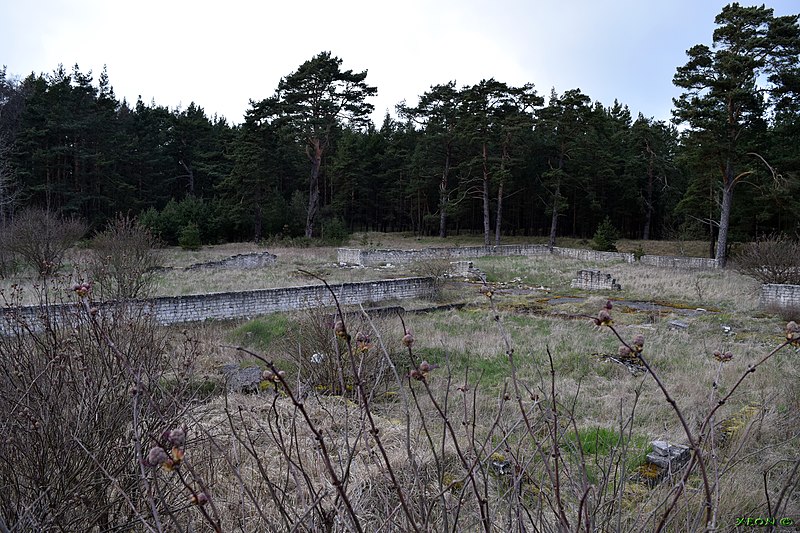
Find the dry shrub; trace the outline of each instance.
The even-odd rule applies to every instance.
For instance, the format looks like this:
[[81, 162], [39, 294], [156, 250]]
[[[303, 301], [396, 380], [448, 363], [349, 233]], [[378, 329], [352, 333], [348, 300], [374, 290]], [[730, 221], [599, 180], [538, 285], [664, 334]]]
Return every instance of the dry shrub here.
[[158, 258], [155, 251], [159, 244], [157, 240], [146, 227], [142, 226], [137, 220], [118, 213], [116, 218], [109, 223], [108, 227], [93, 238], [91, 244], [94, 254], [92, 261], [92, 276], [98, 286], [100, 298], [121, 299], [142, 298], [150, 295], [154, 287], [154, 270], [158, 265]]
[[[324, 394], [340, 395], [350, 398], [356, 397], [356, 377], [344, 339], [334, 334], [334, 327], [338, 321], [329, 309], [317, 308], [300, 313], [280, 342], [281, 357], [289, 362], [297, 371], [298, 379], [305, 387]], [[382, 395], [390, 389], [390, 383], [395, 380], [390, 367], [390, 358], [397, 357], [399, 343], [390, 343], [386, 355], [381, 349], [373, 333], [369, 319], [355, 311], [345, 317], [347, 332], [352, 342], [355, 368], [369, 395]]]
[[762, 283], [777, 284], [789, 284], [800, 285], [800, 243], [783, 235], [770, 235], [755, 242], [744, 244], [734, 258], [736, 269], [743, 274], [754, 278]]
[[6, 249], [22, 258], [27, 263], [34, 267], [40, 276], [44, 278], [52, 275], [61, 267], [66, 251], [76, 243], [86, 233], [87, 227], [83, 221], [74, 218], [68, 219], [62, 218], [47, 210], [36, 208], [29, 208], [19, 213], [9, 227], [5, 241]]
[[[227, 509], [222, 524], [233, 526], [240, 523], [245, 531], [262, 531], [281, 524], [279, 530], [326, 531], [336, 522], [335, 532], [345, 529], [342, 503], [328, 475], [314, 432], [305, 424], [299, 411], [284, 394], [273, 394], [271, 390], [259, 396], [236, 395], [213, 401], [201, 408], [203, 413], [192, 432], [205, 437], [203, 444], [198, 442], [196, 454], [204, 454], [203, 460], [197, 462], [207, 478], [216, 480], [214, 495], [221, 507]], [[374, 531], [397, 508], [397, 499], [373, 441], [363, 426], [362, 412], [358, 405], [341, 397], [310, 394], [302, 404], [324, 437], [334, 467], [341, 478], [346, 479], [346, 488], [365, 531]], [[403, 489], [411, 497], [419, 497], [406, 448], [404, 423], [374, 414], [383, 443]], [[441, 490], [434, 459], [424, 442], [415, 440], [411, 445], [423, 486], [432, 493]], [[243, 498], [242, 486], [247, 486], [248, 494]]]
[[449, 259], [431, 259], [427, 260], [414, 262], [409, 269], [416, 275], [424, 277], [429, 277], [433, 279], [433, 291], [432, 298], [436, 299], [440, 297], [442, 287], [447, 275], [451, 271], [452, 267]]
[[[40, 306], [33, 314], [18, 306], [19, 293], [9, 295], [5, 302], [6, 313], [0, 325], [0, 432], [4, 438], [0, 475], [0, 524], [17, 531], [105, 531], [128, 530], [154, 521], [152, 510], [186, 502], [186, 492], [166, 486], [155, 493], [147, 488], [154, 469], [141, 463], [164, 430], [178, 425], [184, 405], [191, 400], [182, 384], [188, 382], [186, 358], [178, 359], [166, 351], [166, 335], [140, 307], [120, 305], [99, 310], [90, 307], [91, 285], [82, 283], [75, 288], [76, 300], [57, 306]], [[66, 280], [52, 277], [41, 289], [40, 300], [48, 303]]]

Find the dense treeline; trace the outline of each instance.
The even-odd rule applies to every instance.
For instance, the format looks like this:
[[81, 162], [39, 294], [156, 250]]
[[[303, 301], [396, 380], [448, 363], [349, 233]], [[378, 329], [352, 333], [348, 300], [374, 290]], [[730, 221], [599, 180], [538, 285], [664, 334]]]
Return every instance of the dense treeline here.
[[[171, 109], [154, 103], [118, 101], [105, 71], [97, 79], [76, 67], [18, 79], [0, 70], [0, 219], [5, 223], [19, 207], [32, 205], [83, 218], [95, 229], [101, 229], [118, 211], [138, 215], [168, 242], [177, 242], [186, 226], [196, 225], [203, 241], [260, 239], [270, 236], [332, 236], [348, 231], [407, 231], [444, 236], [458, 232], [482, 232], [488, 244], [506, 235], [591, 236], [606, 216], [624, 236], [635, 238], [708, 237], [712, 245], [722, 224], [721, 243], [771, 232], [796, 232], [800, 227], [797, 200], [800, 189], [800, 34], [796, 17], [774, 17], [770, 8], [745, 8], [732, 3], [718, 16], [713, 49], [701, 44], [688, 51], [689, 62], [678, 70], [673, 82], [686, 91], [675, 103], [673, 124], [633, 114], [622, 102], [605, 105], [576, 89], [542, 94], [533, 84], [515, 87], [493, 79], [462, 87], [444, 80], [410, 103], [400, 102], [396, 119], [388, 115], [378, 127], [371, 122], [369, 98], [378, 90], [368, 84], [367, 73], [341, 70], [342, 61], [325, 51], [286, 76], [270, 98], [252, 101], [242, 124], [232, 125], [192, 102], [186, 109]], [[741, 200], [732, 202], [734, 184]]]

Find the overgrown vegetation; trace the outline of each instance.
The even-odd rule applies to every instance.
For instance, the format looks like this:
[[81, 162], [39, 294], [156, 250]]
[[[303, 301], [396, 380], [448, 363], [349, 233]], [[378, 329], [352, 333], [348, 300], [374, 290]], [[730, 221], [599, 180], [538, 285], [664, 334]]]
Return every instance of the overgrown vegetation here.
[[40, 277], [45, 278], [54, 274], [62, 265], [65, 253], [70, 248], [86, 234], [87, 228], [84, 222], [74, 218], [63, 219], [51, 211], [35, 208], [28, 208], [17, 214], [13, 222], [5, 231], [2, 243], [7, 253], [12, 253], [19, 257], [34, 269]]
[[[735, 305], [742, 278], [731, 272], [704, 273], [704, 297], [725, 305], [725, 315], [710, 313], [693, 318], [688, 332], [669, 330], [666, 318], [596, 308], [606, 301], [597, 297], [572, 306], [568, 315], [540, 303], [534, 316], [514, 302], [520, 297], [498, 289], [514, 277], [569, 276], [577, 262], [536, 258], [483, 258], [498, 282], [487, 290], [458, 288], [471, 305], [467, 310], [376, 317], [330, 309], [265, 317], [236, 326], [228, 335], [222, 325], [183, 329], [159, 329], [134, 308], [93, 309], [94, 287], [77, 283], [69, 293], [80, 305], [60, 315], [44, 313], [38, 320], [7, 314], [0, 349], [6, 362], [0, 383], [0, 426], [9, 430], [7, 463], [0, 464], [0, 479], [13, 490], [0, 501], [0, 519], [11, 529], [31, 529], [183, 531], [188, 528], [263, 530], [335, 531], [356, 530], [561, 530], [666, 531], [732, 527], [732, 516], [769, 507], [771, 513], [788, 513], [798, 505], [796, 461], [792, 453], [800, 437], [793, 416], [798, 382], [785, 344], [798, 342], [797, 326], [787, 326], [784, 346], [775, 334], [776, 320]], [[695, 458], [670, 476], [653, 471], [643, 462], [651, 440], [690, 444]], [[217, 369], [226, 361], [260, 368], [261, 392], [250, 396], [225, 392]], [[634, 291], [664, 294], [654, 283], [693, 295], [692, 272], [672, 273], [672, 280], [654, 279], [635, 265], [623, 265]], [[603, 361], [602, 354], [648, 362], [651, 372], [635, 378], [626, 367]], [[52, 301], [67, 280], [52, 279], [43, 300]], [[752, 475], [764, 475], [764, 489], [753, 490]], [[726, 336], [719, 324], [732, 324], [737, 336]], [[46, 470], [35, 470], [44, 449]], [[710, 520], [706, 479], [712, 495]], [[585, 314], [593, 318], [567, 320]]]
[[784, 235], [770, 235], [762, 238], [754, 242], [742, 244], [734, 258], [735, 267], [738, 271], [763, 283], [800, 285], [800, 240], [788, 238]]
[[95, 235], [91, 242], [91, 247], [94, 253], [91, 266], [92, 278], [97, 284], [97, 292], [101, 299], [125, 299], [146, 297], [153, 293], [155, 279], [153, 270], [158, 266], [158, 258], [155, 250], [159, 243], [146, 228], [133, 218], [120, 214], [111, 222], [105, 230]]

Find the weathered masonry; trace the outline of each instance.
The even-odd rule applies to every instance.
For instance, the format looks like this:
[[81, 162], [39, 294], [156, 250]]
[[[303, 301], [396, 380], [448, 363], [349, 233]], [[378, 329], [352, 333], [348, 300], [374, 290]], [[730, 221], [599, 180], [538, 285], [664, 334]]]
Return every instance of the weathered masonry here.
[[589, 290], [621, 290], [620, 284], [609, 274], [603, 274], [600, 270], [592, 269], [583, 269], [578, 271], [576, 278], [571, 281], [571, 287]]
[[[373, 266], [390, 263], [402, 264], [435, 259], [465, 259], [489, 256], [542, 256], [551, 255], [585, 261], [605, 262], [610, 261], [619, 261], [627, 263], [634, 263], [636, 259], [633, 253], [606, 252], [581, 249], [553, 247], [552, 249], [544, 245], [500, 245], [494, 246], [445, 247], [405, 250], [370, 250], [339, 248], [337, 252], [338, 263], [366, 266]], [[694, 257], [676, 257], [644, 255], [639, 258], [640, 264], [664, 268], [707, 269], [718, 268], [717, 260]]]
[[493, 246], [446, 247], [405, 250], [368, 250], [339, 248], [337, 252], [338, 262], [348, 264], [370, 266], [391, 263], [403, 264], [419, 261], [438, 259], [448, 259], [471, 258], [490, 256], [534, 256], [557, 255], [582, 260], [611, 261], [622, 261], [630, 263], [634, 261], [634, 254], [611, 252], [602, 252], [590, 250], [559, 248], [551, 249], [544, 245], [501, 245]]
[[762, 307], [795, 308], [800, 308], [800, 285], [778, 284], [764, 284], [761, 288], [760, 303]]
[[[161, 325], [216, 319], [220, 320], [246, 318], [276, 312], [292, 311], [334, 304], [333, 298], [325, 285], [310, 285], [306, 286], [234, 292], [226, 292], [170, 297], [161, 297], [136, 302]], [[431, 295], [434, 287], [434, 279], [427, 277], [415, 277], [376, 281], [336, 284], [330, 286], [341, 304], [347, 305], [396, 299], [422, 298]], [[44, 313], [57, 322], [66, 316], [80, 311], [80, 306], [76, 303], [51, 305], [46, 307], [34, 306], [11, 307], [3, 309], [4, 322], [0, 322], [0, 330], [8, 331], [16, 321], [25, 320], [36, 330], [36, 324], [40, 324]], [[115, 302], [93, 303], [101, 311], [114, 308]]]

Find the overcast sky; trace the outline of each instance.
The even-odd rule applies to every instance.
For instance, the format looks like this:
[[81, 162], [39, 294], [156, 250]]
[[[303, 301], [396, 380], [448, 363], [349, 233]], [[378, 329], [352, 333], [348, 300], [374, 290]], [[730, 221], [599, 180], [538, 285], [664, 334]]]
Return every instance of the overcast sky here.
[[[685, 51], [694, 44], [710, 44], [716, 15], [727, 2], [715, 0], [406, 0], [399, 2], [348, 0], [259, 1], [151, 0], [0, 0], [0, 62], [12, 76], [54, 71], [60, 62], [70, 69], [77, 62], [83, 72], [92, 70], [96, 79], [105, 64], [118, 99], [152, 101], [173, 108], [195, 102], [210, 116], [217, 114], [239, 124], [251, 99], [260, 100], [273, 94], [280, 78], [293, 72], [304, 61], [327, 49], [343, 60], [344, 69], [368, 70], [367, 82], [378, 87], [374, 119], [379, 124], [385, 112], [404, 99], [411, 104], [432, 85], [454, 80], [461, 86], [492, 77], [515, 86], [532, 81], [542, 95], [577, 88], [607, 106], [616, 99], [648, 117], [668, 119], [676, 89], [671, 82], [676, 68], [686, 62]], [[778, 16], [800, 12], [798, 0], [776, 0], [768, 4]]]

